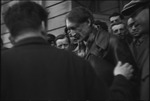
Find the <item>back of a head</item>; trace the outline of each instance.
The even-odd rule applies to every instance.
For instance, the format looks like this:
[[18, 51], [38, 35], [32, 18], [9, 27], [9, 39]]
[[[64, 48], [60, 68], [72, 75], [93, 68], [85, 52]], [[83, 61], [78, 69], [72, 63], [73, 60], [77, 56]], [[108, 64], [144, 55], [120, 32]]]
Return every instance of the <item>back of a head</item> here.
[[55, 40], [55, 42], [60, 39], [62, 39], [67, 38], [68, 40], [68, 38], [66, 34], [61, 34], [57, 36]]
[[20, 2], [15, 4], [11, 7], [9, 7], [9, 8], [6, 12], [4, 16], [4, 19], [5, 23], [9, 30], [12, 36], [14, 37], [18, 36], [19, 32], [27, 30], [38, 30], [40, 28], [41, 24], [41, 23], [43, 20], [46, 26], [47, 24], [47, 20], [48, 14], [44, 8], [38, 4], [34, 2]]
[[97, 25], [97, 26], [102, 28], [103, 30], [108, 31], [108, 27], [106, 23], [102, 21], [98, 20], [94, 21], [94, 24]]
[[75, 23], [83, 23], [89, 20], [87, 19], [90, 19], [93, 24], [94, 19], [92, 14], [91, 11], [84, 7], [77, 7], [75, 8], [71, 11], [69, 13], [67, 16], [67, 19], [72, 22]]

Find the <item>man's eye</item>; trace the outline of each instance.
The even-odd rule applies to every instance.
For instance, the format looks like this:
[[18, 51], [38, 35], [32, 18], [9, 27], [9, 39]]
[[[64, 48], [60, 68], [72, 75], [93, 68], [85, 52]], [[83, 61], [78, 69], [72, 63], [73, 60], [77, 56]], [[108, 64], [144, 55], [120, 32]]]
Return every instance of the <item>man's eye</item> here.
[[137, 27], [140, 25], [136, 23], [135, 24], [134, 26]]
[[70, 27], [69, 30], [75, 30], [77, 28], [73, 27]]
[[70, 33], [72, 31], [68, 29], [67, 32], [68, 33]]
[[121, 27], [120, 31], [124, 31], [123, 27], [122, 29]]
[[69, 38], [70, 37], [73, 35], [69, 34]]
[[120, 19], [116, 19], [115, 22], [118, 22], [119, 20]]
[[73, 37], [74, 35], [71, 33], [70, 32], [69, 37]]
[[127, 25], [130, 27], [131, 27], [134, 25], [132, 24]]
[[61, 46], [63, 45], [58, 45], [59, 48], [63, 47]]
[[64, 44], [65, 47], [69, 45], [68, 44]]
[[115, 30], [114, 33], [117, 33], [119, 31]]

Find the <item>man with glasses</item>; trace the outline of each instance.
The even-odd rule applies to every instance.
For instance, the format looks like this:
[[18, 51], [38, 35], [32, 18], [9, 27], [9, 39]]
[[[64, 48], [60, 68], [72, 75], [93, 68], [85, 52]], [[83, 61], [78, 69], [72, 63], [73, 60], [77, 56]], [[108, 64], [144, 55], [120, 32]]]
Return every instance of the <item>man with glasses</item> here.
[[140, 71], [140, 100], [149, 100], [149, 11], [150, 1], [148, 0], [132, 0], [132, 1], [125, 5], [122, 11], [122, 14], [125, 16], [129, 16], [135, 21], [134, 25], [137, 30], [138, 28], [138, 33], [139, 33], [136, 40], [133, 44], [133, 48], [136, 60], [137, 63]]
[[119, 60], [123, 62], [128, 62], [132, 64], [134, 69], [134, 75], [132, 79], [135, 79], [136, 72], [137, 70], [136, 65], [133, 58], [130, 50], [128, 46], [124, 44], [123, 43], [119, 38], [115, 36], [110, 34], [102, 29], [98, 28], [95, 24], [94, 26], [94, 19], [92, 13], [87, 9], [83, 7], [76, 7], [78, 8], [74, 8], [71, 12], [70, 11], [66, 18], [66, 25], [68, 30], [72, 33], [76, 33], [80, 35], [80, 37], [79, 41], [83, 41], [86, 43], [87, 53], [85, 57], [92, 65], [96, 71], [98, 75], [100, 75], [104, 80], [108, 86], [112, 86], [111, 85], [113, 79], [112, 72], [113, 68], [115, 65]]
[[130, 17], [127, 21], [127, 27], [131, 36], [134, 38], [138, 37], [140, 33], [138, 28], [136, 27], [136, 23], [134, 19]]
[[86, 50], [85, 43], [83, 41], [79, 41], [80, 37], [81, 36], [77, 33], [71, 31], [66, 28], [65, 31], [69, 37], [70, 41], [70, 43], [69, 50], [70, 50], [76, 54], [77, 55], [81, 57], [84, 57], [86, 54]]

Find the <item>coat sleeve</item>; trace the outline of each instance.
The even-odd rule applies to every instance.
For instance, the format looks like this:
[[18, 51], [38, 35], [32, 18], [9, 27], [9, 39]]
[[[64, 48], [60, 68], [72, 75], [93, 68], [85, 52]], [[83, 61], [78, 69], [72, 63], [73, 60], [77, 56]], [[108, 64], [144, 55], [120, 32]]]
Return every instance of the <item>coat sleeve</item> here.
[[87, 94], [87, 98], [90, 100], [104, 100], [108, 98], [108, 94], [109, 90], [107, 86], [106, 86], [104, 82], [101, 78], [97, 76], [95, 71], [88, 62], [86, 65], [85, 74], [85, 80], [86, 88], [87, 92], [86, 90]]
[[110, 88], [109, 100], [122, 100], [126, 101], [133, 100], [133, 96], [131, 90], [132, 92], [132, 85], [130, 81], [125, 78], [125, 77], [121, 75], [116, 75], [118, 76], [115, 76], [112, 86]]
[[135, 77], [133, 78], [137, 78], [139, 75], [139, 73], [136, 62], [135, 61], [132, 53], [128, 45], [125, 41], [121, 40], [118, 38], [114, 36], [112, 36], [111, 38], [110, 36], [109, 48], [110, 50], [109, 51], [112, 56], [114, 64], [116, 65], [118, 61], [121, 61], [123, 63], [130, 63], [132, 66], [134, 70], [134, 71], [133, 73]]
[[131, 90], [134, 97], [136, 98], [138, 94], [137, 91], [138, 93], [139, 82], [140, 80], [139, 75], [140, 77], [139, 72], [139, 71], [137, 67], [136, 63], [130, 49], [128, 45], [125, 41], [121, 40], [116, 37], [111, 37], [110, 40], [110, 45], [111, 49], [110, 47], [110, 52], [114, 52], [112, 54], [115, 56], [111, 56], [114, 58], [114, 62], [117, 64], [118, 61], [122, 61], [122, 63], [129, 63], [133, 66], [132, 67], [134, 70], [132, 78], [130, 80], [132, 85], [130, 86], [132, 86], [132, 90]]
[[128, 62], [129, 63], [133, 65], [135, 65], [135, 62], [133, 56], [129, 47], [127, 43], [124, 41], [114, 36], [110, 36], [110, 40], [109, 45], [110, 49], [109, 47], [111, 53], [115, 56], [113, 56], [114, 60], [114, 62], [116, 65], [118, 61], [122, 61], [124, 63]]
[[88, 94], [86, 95], [88, 95], [88, 99], [91, 100], [109, 100], [107, 101], [112, 100], [133, 100], [134, 98], [131, 91], [132, 91], [132, 86], [131, 82], [124, 77], [125, 76], [119, 75], [115, 76], [111, 87], [108, 87], [101, 78], [102, 77], [97, 77], [96, 73], [95, 72], [92, 68], [93, 67], [89, 67], [88, 69], [87, 67], [86, 75], [87, 79], [86, 77], [87, 90]]

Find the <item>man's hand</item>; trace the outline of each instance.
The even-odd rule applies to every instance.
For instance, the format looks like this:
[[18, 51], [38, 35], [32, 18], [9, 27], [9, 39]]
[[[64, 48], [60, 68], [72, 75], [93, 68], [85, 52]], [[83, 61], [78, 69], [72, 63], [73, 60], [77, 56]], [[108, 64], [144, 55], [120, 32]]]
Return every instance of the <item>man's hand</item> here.
[[119, 74], [124, 76], [125, 77], [129, 80], [132, 76], [132, 74], [133, 70], [132, 65], [128, 64], [130, 63], [121, 64], [123, 63], [119, 61], [116, 66], [114, 70], [114, 74], [115, 76], [119, 75]]

